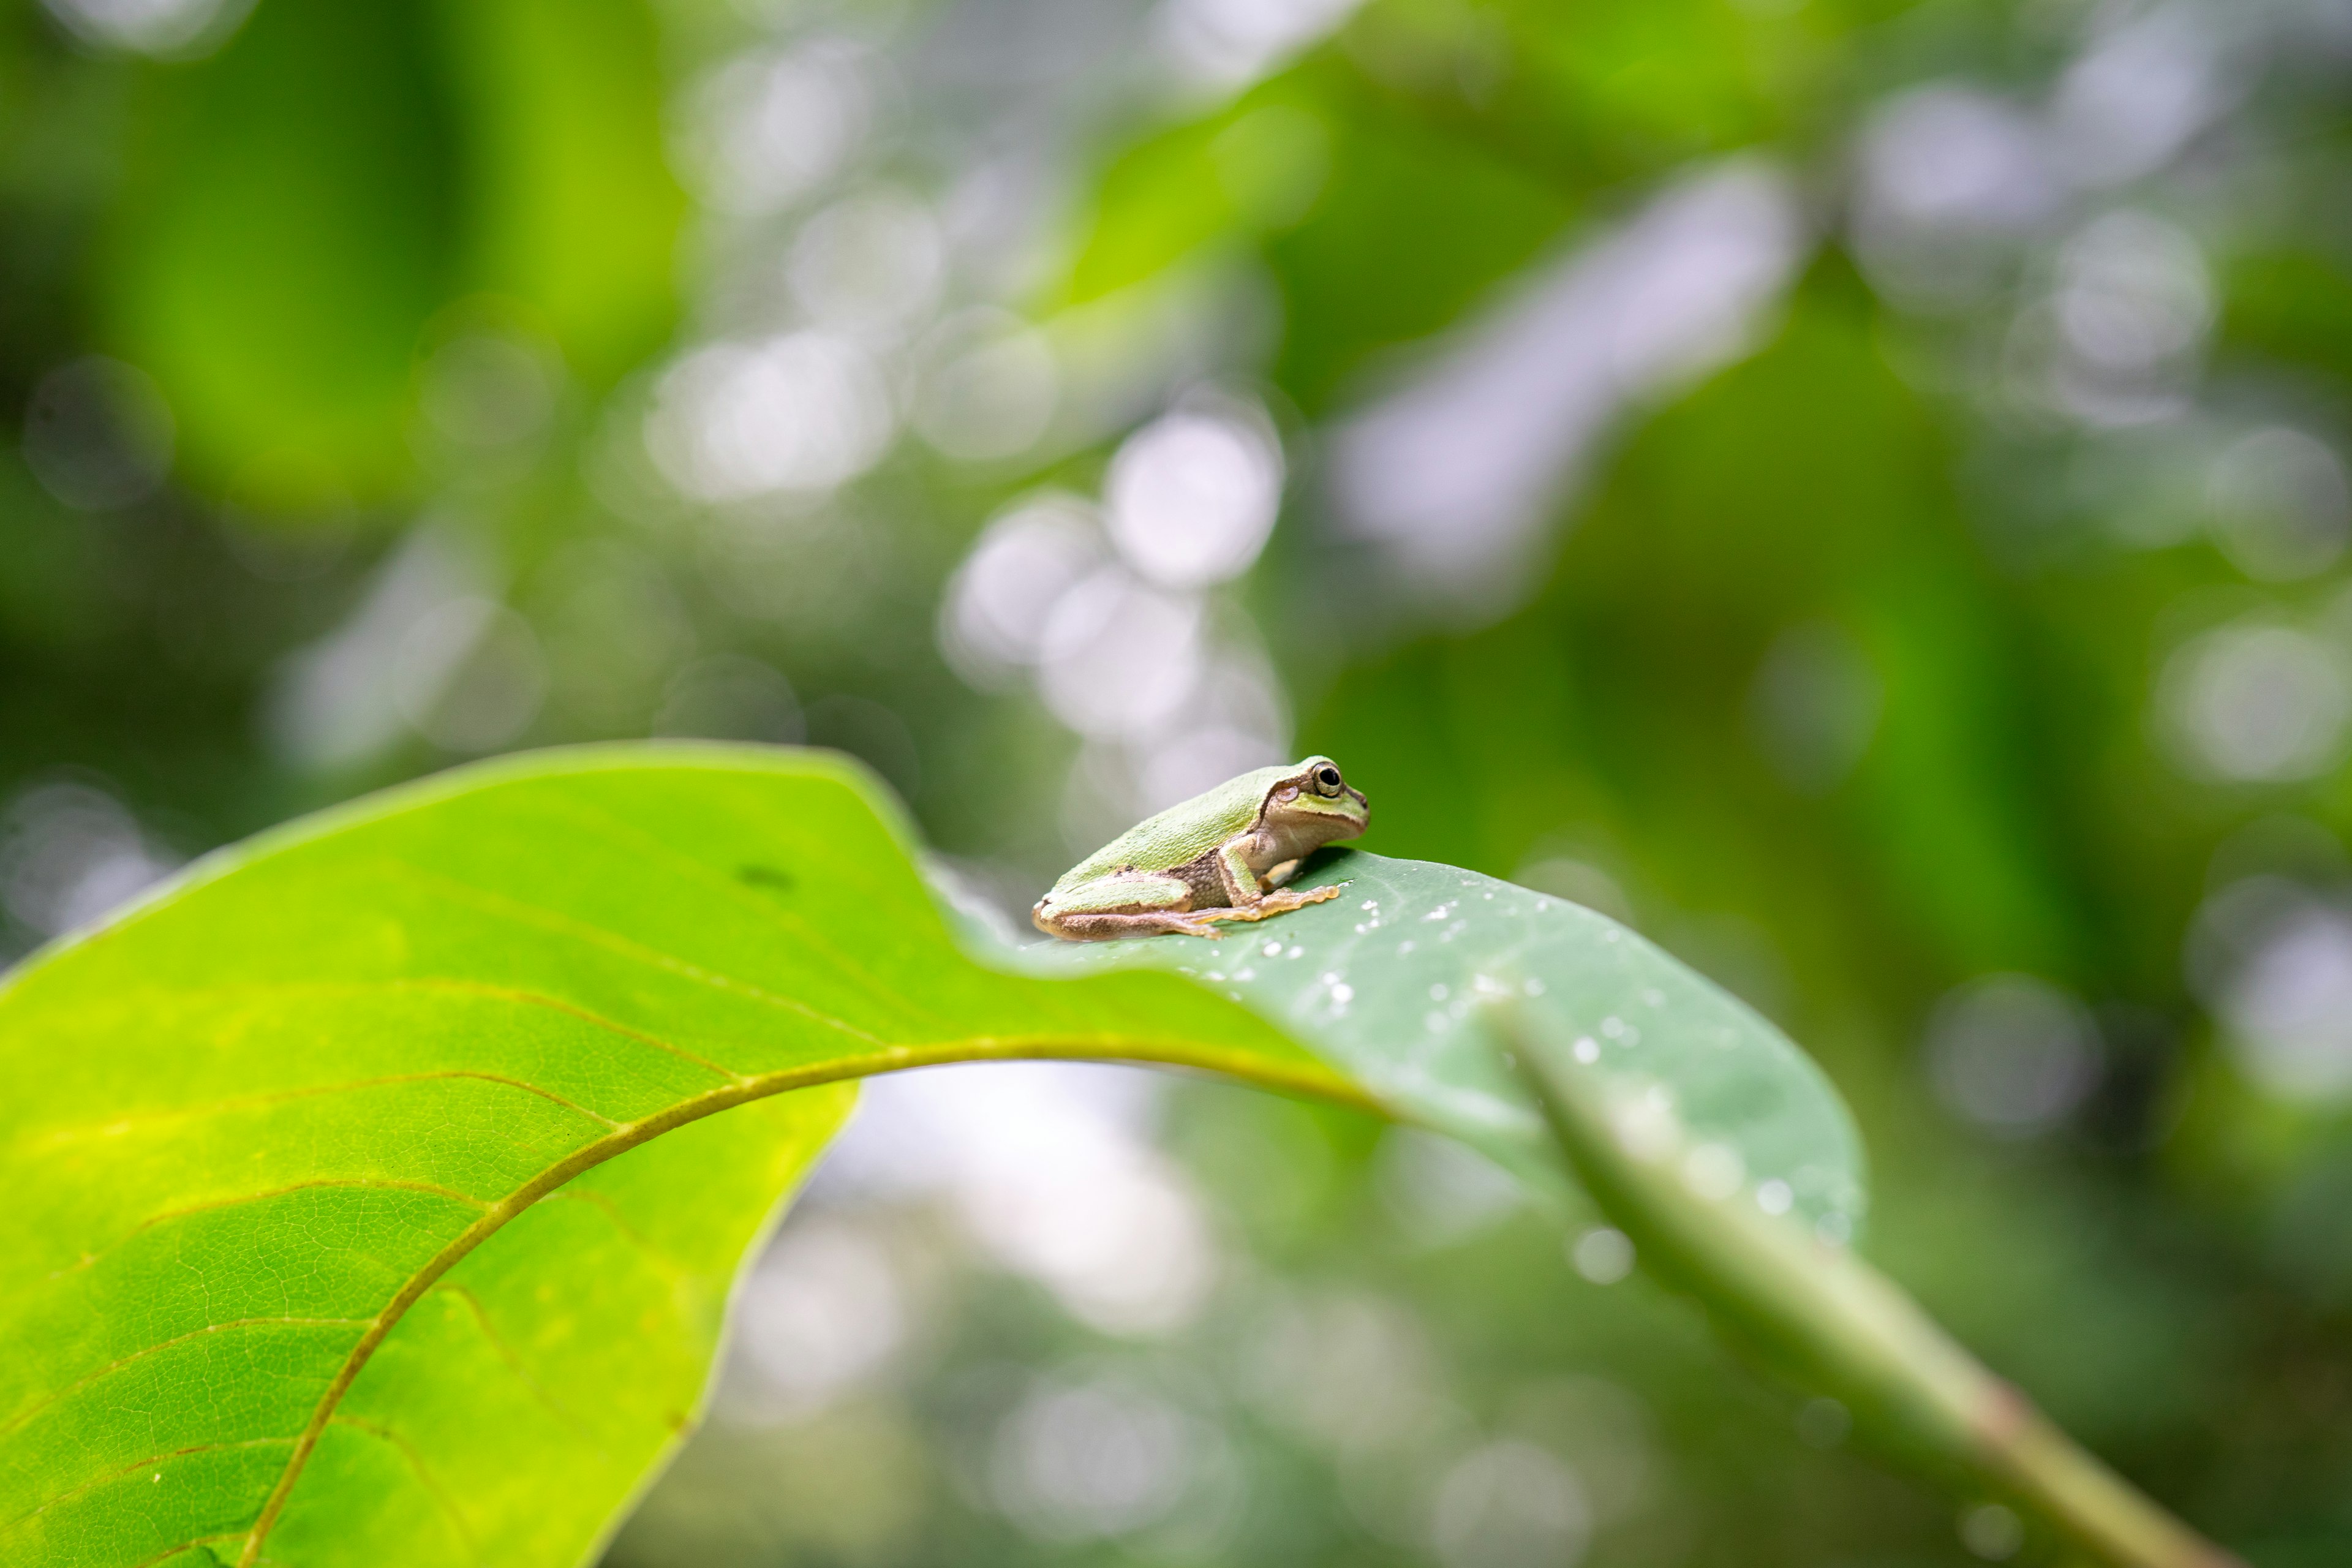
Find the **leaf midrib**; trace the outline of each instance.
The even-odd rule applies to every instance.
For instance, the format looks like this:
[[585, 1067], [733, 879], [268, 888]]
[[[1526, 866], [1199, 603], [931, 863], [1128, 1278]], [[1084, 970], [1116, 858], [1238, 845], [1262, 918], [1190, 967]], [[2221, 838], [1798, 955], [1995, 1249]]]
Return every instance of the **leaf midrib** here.
[[1164, 1044], [1106, 1036], [1078, 1041], [987, 1036], [922, 1047], [884, 1047], [851, 1057], [749, 1077], [682, 1101], [580, 1147], [508, 1194], [418, 1269], [370, 1323], [321, 1397], [250, 1531], [238, 1568], [251, 1568], [339, 1405], [376, 1350], [412, 1307], [457, 1263], [527, 1209], [582, 1173], [648, 1141], [719, 1111], [785, 1092], [913, 1068], [998, 1059], [1100, 1060], [1206, 1069], [1239, 1078], [1270, 1089], [1323, 1100], [1384, 1117], [1392, 1113], [1354, 1084], [1328, 1069], [1303, 1063], [1295, 1068], [1237, 1051], [1171, 1048]]

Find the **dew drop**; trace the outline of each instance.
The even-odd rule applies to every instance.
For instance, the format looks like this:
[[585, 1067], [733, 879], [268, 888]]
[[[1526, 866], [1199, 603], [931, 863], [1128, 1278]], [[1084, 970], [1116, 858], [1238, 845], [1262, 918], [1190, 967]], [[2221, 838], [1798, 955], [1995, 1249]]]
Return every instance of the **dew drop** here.
[[1604, 1226], [1587, 1230], [1570, 1246], [1570, 1263], [1584, 1279], [1597, 1285], [1609, 1285], [1622, 1279], [1631, 1272], [1636, 1259], [1633, 1243], [1621, 1231]]
[[1652, 1085], [1639, 1096], [1612, 1106], [1611, 1119], [1618, 1142], [1631, 1157], [1647, 1163], [1659, 1163], [1670, 1157], [1681, 1142], [1681, 1126], [1671, 1097], [1662, 1085]]
[[1738, 1152], [1726, 1144], [1708, 1142], [1694, 1147], [1684, 1161], [1683, 1175], [1685, 1184], [1695, 1194], [1711, 1201], [1720, 1201], [1738, 1192], [1745, 1180], [1745, 1164]]
[[1818, 1398], [1808, 1403], [1797, 1413], [1796, 1425], [1800, 1440], [1819, 1450], [1833, 1448], [1842, 1444], [1851, 1429], [1851, 1417], [1844, 1405], [1832, 1399]]

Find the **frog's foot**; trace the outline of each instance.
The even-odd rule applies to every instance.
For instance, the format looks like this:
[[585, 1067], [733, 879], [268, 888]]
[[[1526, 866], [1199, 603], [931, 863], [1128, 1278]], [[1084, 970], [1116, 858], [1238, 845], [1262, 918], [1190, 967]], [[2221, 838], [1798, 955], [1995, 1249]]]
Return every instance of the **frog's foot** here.
[[1312, 904], [1339, 897], [1345, 883], [1303, 891], [1283, 889], [1265, 896], [1253, 905], [1244, 908], [1223, 908], [1196, 911], [1192, 918], [1198, 920], [1255, 921], [1265, 920]]

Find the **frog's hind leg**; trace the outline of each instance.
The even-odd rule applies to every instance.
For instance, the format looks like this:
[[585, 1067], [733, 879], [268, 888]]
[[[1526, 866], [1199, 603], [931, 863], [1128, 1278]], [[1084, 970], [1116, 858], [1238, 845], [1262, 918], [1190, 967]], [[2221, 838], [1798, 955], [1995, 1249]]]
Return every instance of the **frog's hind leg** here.
[[1158, 911], [1144, 913], [1097, 913], [1055, 915], [1050, 926], [1044, 916], [1037, 917], [1037, 925], [1051, 934], [1076, 941], [1101, 941], [1169, 933], [1189, 934], [1215, 940], [1220, 934], [1200, 914], [1173, 911]]
[[1192, 934], [1213, 939], [1218, 935], [1191, 908], [1192, 889], [1183, 879], [1164, 873], [1126, 872], [1111, 876], [1057, 898], [1051, 894], [1033, 910], [1033, 923], [1047, 934], [1075, 941], [1098, 941], [1167, 933]]
[[1284, 889], [1265, 895], [1251, 904], [1244, 907], [1203, 910], [1190, 917], [1195, 920], [1215, 921], [1257, 921], [1339, 897], [1344, 883], [1304, 891]]

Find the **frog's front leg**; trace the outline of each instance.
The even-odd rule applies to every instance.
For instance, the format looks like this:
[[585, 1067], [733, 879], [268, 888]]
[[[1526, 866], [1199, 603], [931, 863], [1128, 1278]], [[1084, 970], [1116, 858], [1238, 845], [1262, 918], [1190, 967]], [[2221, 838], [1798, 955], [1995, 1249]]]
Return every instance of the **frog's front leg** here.
[[1220, 847], [1214, 862], [1230, 908], [1198, 910], [1195, 919], [1215, 921], [1256, 921], [1339, 896], [1340, 887], [1334, 886], [1300, 892], [1278, 887], [1295, 874], [1300, 862], [1295, 859], [1275, 867], [1268, 880], [1277, 889], [1261, 892], [1259, 875], [1248, 865], [1247, 853], [1255, 847], [1254, 835], [1244, 834]]
[[1192, 888], [1181, 875], [1128, 870], [1060, 894], [1050, 893], [1033, 909], [1033, 923], [1045, 933], [1073, 941], [1096, 941], [1171, 932], [1214, 938], [1218, 935], [1200, 913], [1191, 911]]

